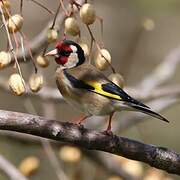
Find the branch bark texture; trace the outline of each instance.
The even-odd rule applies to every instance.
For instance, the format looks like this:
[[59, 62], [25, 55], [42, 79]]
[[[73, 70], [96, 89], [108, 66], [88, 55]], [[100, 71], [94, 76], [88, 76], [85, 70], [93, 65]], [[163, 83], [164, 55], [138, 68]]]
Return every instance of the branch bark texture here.
[[144, 162], [154, 167], [164, 170], [168, 172], [180, 175], [180, 155], [173, 151], [163, 147], [157, 147], [153, 145], [146, 144], [133, 140], [123, 137], [119, 137], [115, 135], [108, 135], [102, 132], [99, 132], [92, 130], [87, 129], [81, 126], [76, 125], [68, 122], [64, 123], [57, 121], [53, 120], [49, 120], [42, 117], [33, 115], [16, 112], [6, 111], [0, 110], [0, 130], [7, 130], [30, 134], [50, 139], [68, 143], [74, 144], [90, 150], [98, 150], [122, 156], [131, 159]]

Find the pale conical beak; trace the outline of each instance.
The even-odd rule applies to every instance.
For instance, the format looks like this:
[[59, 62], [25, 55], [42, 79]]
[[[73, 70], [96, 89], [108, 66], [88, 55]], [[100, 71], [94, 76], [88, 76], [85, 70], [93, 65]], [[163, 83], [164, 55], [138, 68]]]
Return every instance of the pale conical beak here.
[[44, 56], [56, 56], [58, 54], [58, 50], [56, 49], [54, 49], [50, 51], [45, 54]]

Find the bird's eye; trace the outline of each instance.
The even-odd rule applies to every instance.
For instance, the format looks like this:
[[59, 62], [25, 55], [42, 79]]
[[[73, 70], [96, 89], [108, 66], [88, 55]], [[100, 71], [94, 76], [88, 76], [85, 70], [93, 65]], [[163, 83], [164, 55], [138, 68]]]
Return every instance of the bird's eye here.
[[62, 50], [60, 51], [60, 55], [64, 56], [69, 57], [69, 56], [71, 52]]

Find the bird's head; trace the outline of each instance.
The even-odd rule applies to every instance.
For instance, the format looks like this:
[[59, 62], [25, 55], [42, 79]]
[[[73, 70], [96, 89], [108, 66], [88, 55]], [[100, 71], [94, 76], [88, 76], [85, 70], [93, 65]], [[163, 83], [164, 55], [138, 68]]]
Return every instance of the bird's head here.
[[46, 53], [45, 56], [53, 56], [55, 59], [56, 63], [60, 65], [63, 69], [76, 67], [84, 63], [85, 59], [84, 52], [80, 45], [70, 40], [64, 40], [57, 43], [55, 49], [50, 51], [51, 52]]

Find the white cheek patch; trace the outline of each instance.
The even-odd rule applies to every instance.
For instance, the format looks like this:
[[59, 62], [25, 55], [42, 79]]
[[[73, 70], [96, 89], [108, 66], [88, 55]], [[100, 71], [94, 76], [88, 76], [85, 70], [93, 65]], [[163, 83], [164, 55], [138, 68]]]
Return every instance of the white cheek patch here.
[[65, 64], [64, 65], [65, 67], [70, 68], [75, 67], [77, 64], [79, 60], [78, 57], [77, 53], [71, 53], [69, 57], [68, 58], [68, 62]]
[[73, 53], [76, 53], [77, 51], [77, 47], [73, 45], [70, 45], [71, 50], [72, 48]]

